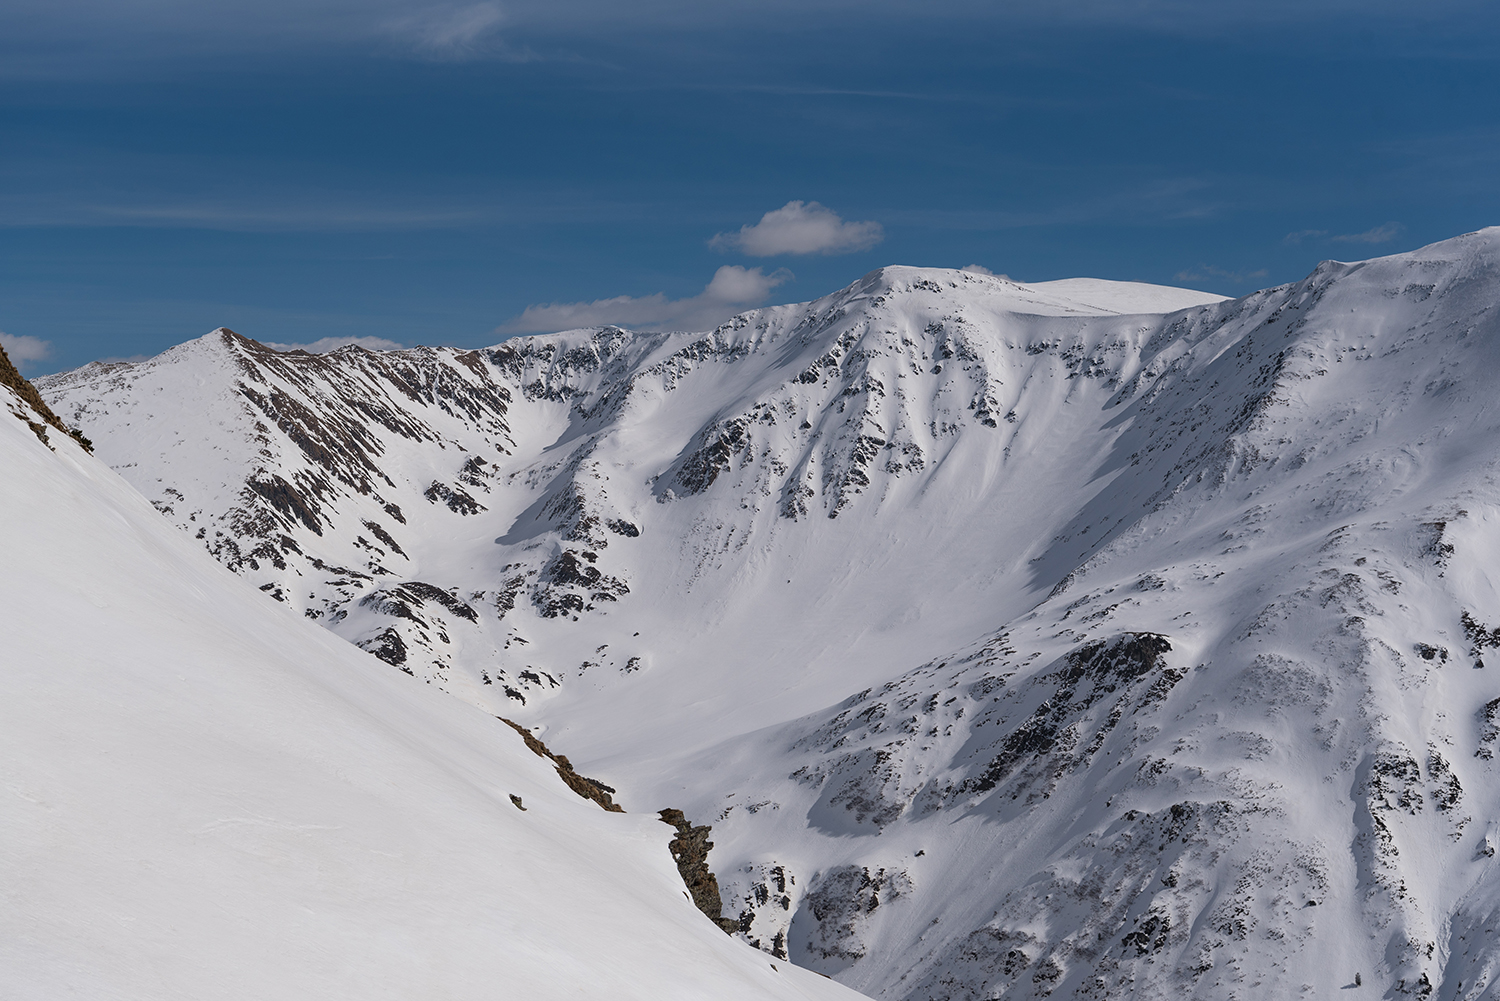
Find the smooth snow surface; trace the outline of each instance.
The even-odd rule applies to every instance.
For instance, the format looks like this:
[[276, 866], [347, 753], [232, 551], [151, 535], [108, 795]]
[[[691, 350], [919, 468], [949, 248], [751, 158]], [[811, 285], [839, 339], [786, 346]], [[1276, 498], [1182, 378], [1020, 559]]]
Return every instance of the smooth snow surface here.
[[132, 488], [65, 438], [51, 451], [8, 411], [24, 405], [0, 389], [0, 518], [4, 533], [0, 601], [4, 651], [0, 695], [0, 997], [20, 999], [258, 999], [665, 998], [836, 999], [852, 992], [730, 940], [691, 906], [667, 851], [668, 829], [653, 816], [608, 814], [576, 796], [502, 723], [378, 662], [244, 586], [152, 510]]
[[1048, 282], [1029, 283], [1027, 287], [1036, 291], [1057, 296], [1104, 311], [1120, 313], [1163, 313], [1226, 301], [1226, 297], [1204, 292], [1179, 288], [1138, 283], [1090, 279], [1065, 279]]
[[265, 593], [394, 666], [473, 704], [526, 721], [639, 812], [672, 805], [714, 828], [711, 862], [744, 939], [879, 998], [912, 999], [1340, 997], [1357, 972], [1372, 997], [1497, 998], [1495, 849], [1500, 841], [1500, 493], [1500, 230], [1359, 264], [1325, 263], [1303, 281], [1226, 302], [1193, 292], [1081, 280], [1030, 285], [964, 272], [891, 266], [812, 303], [750, 311], [706, 334], [640, 334], [609, 328], [516, 339], [487, 350], [283, 355], [220, 331], [140, 365], [89, 368], [40, 381], [47, 400], [170, 519]]

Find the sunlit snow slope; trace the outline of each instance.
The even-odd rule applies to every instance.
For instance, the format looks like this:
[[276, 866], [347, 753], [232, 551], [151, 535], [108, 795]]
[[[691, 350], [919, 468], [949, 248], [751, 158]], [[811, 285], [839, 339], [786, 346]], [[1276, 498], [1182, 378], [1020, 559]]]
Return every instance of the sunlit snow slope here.
[[[513, 340], [487, 351], [286, 356], [220, 332], [137, 366], [87, 368], [43, 382], [48, 401], [168, 515], [265, 590], [389, 661], [471, 702], [536, 723], [635, 810], [672, 805], [715, 827], [712, 863], [745, 939], [875, 996], [908, 999], [1329, 996], [1354, 982], [1381, 997], [1496, 998], [1496, 752], [1500, 729], [1497, 463], [1500, 459], [1500, 229], [1357, 265], [1327, 262], [1303, 281], [1234, 300], [1088, 280], [1028, 286], [966, 272], [890, 267], [816, 302], [749, 312], [709, 333], [640, 335], [611, 328]], [[378, 436], [366, 485], [319, 428], [356, 426]], [[391, 437], [392, 413], [447, 431]], [[395, 368], [429, 373], [391, 392]], [[399, 529], [377, 516], [389, 502], [408, 519]]]
[[0, 384], [0, 623], [0, 996], [19, 999], [526, 998], [832, 999], [851, 995], [830, 981], [770, 960], [712, 927], [687, 900], [665, 845], [671, 833], [654, 816], [609, 814], [570, 793], [510, 727], [389, 668], [249, 589], [168, 524], [126, 483], [60, 433], [44, 444], [22, 420], [40, 421], [11, 390]]

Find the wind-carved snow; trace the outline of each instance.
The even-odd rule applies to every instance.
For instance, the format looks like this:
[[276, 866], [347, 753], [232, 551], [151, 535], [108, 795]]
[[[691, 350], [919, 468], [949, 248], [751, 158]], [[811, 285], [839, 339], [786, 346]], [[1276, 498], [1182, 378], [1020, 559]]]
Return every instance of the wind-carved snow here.
[[[1095, 282], [1027, 286], [964, 272], [888, 267], [816, 303], [752, 311], [707, 334], [638, 335], [610, 329], [515, 340], [477, 355], [507, 393], [509, 442], [471, 516], [433, 508], [472, 535], [411, 531], [412, 575], [473, 608], [494, 660], [457, 647], [434, 682], [486, 707], [508, 698], [474, 678], [536, 676], [516, 714], [553, 730], [583, 769], [610, 774], [629, 810], [673, 806], [714, 825], [712, 865], [744, 939], [874, 996], [910, 999], [1323, 996], [1355, 981], [1386, 996], [1493, 997], [1497, 747], [1500, 743], [1500, 618], [1495, 379], [1500, 376], [1500, 229], [1363, 264], [1325, 263], [1303, 281], [1223, 303]], [[118, 463], [103, 415], [140, 398], [76, 376], [47, 384], [49, 400]]]

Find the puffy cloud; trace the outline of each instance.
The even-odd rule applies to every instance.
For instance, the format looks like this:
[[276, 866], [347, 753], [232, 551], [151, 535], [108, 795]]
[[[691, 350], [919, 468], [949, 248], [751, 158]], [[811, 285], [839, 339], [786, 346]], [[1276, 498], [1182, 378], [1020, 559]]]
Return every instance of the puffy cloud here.
[[497, 333], [534, 333], [611, 324], [642, 329], [705, 329], [715, 326], [738, 311], [761, 304], [768, 298], [772, 289], [793, 278], [784, 268], [767, 275], [760, 269], [729, 265], [720, 268], [702, 292], [696, 296], [673, 300], [662, 293], [641, 297], [621, 296], [589, 302], [559, 303], [528, 306], [520, 316], [497, 328]]
[[356, 345], [371, 350], [402, 350], [405, 346], [397, 342], [383, 338], [371, 336], [356, 336], [338, 337], [323, 338], [309, 343], [294, 343], [262, 342], [268, 347], [281, 352], [300, 350], [315, 354], [327, 353], [348, 345]]
[[1400, 235], [1404, 228], [1402, 224], [1395, 222], [1391, 222], [1357, 234], [1336, 235], [1330, 238], [1333, 242], [1352, 243], [1377, 244], [1391, 241]]
[[995, 272], [985, 266], [977, 264], [970, 264], [958, 269], [964, 272], [989, 276], [996, 277], [1006, 281], [1016, 281], [1007, 274]]
[[0, 344], [14, 364], [20, 369], [26, 368], [29, 364], [46, 360], [51, 354], [51, 342], [28, 335], [10, 335], [0, 331]]
[[883, 228], [877, 221], [845, 222], [838, 214], [817, 202], [791, 201], [781, 208], [766, 213], [757, 224], [744, 226], [736, 233], [719, 233], [708, 242], [716, 250], [738, 250], [750, 256], [764, 257], [785, 254], [843, 254], [869, 249], [883, 240]]

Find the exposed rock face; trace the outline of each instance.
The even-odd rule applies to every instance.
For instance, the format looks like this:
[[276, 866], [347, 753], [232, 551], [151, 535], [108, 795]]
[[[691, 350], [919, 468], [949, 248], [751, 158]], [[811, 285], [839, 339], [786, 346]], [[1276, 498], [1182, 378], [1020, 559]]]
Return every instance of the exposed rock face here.
[[597, 803], [603, 809], [610, 812], [624, 812], [623, 807], [613, 802], [612, 796], [618, 791], [597, 780], [581, 775], [576, 772], [566, 756], [554, 754], [543, 742], [522, 726], [508, 719], [500, 719], [521, 735], [527, 747], [539, 756], [549, 759], [555, 764], [558, 775], [567, 786], [579, 796]]
[[841, 971], [866, 956], [869, 948], [863, 935], [868, 918], [881, 906], [889, 907], [913, 888], [906, 871], [871, 870], [865, 866], [842, 865], [820, 874], [792, 926], [792, 936], [802, 939], [795, 946], [798, 960], [816, 970], [829, 973]]
[[793, 915], [801, 909], [793, 904], [801, 897], [796, 877], [785, 865], [761, 863], [744, 867], [748, 878], [739, 882], [747, 888], [740, 902], [740, 909], [735, 929], [747, 943], [780, 959], [788, 959], [787, 938]]
[[680, 810], [670, 808], [659, 811], [661, 821], [675, 828], [678, 833], [669, 844], [669, 849], [695, 906], [717, 925], [731, 934], [740, 927], [737, 921], [720, 917], [723, 907], [717, 879], [708, 867], [707, 858], [714, 844], [708, 838], [712, 828], [706, 825], [693, 826]]
[[35, 387], [20, 374], [2, 347], [0, 347], [0, 384], [16, 395], [18, 406], [11, 406], [13, 415], [25, 422], [44, 444], [48, 443], [47, 426], [75, 439], [86, 451], [92, 451], [92, 443], [78, 429], [66, 427], [50, 408]]

